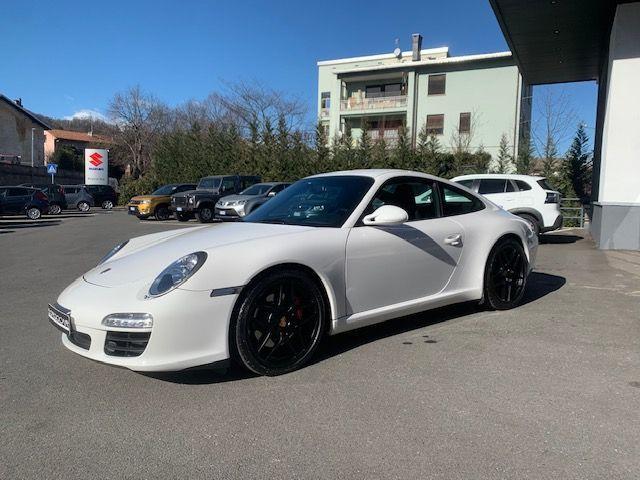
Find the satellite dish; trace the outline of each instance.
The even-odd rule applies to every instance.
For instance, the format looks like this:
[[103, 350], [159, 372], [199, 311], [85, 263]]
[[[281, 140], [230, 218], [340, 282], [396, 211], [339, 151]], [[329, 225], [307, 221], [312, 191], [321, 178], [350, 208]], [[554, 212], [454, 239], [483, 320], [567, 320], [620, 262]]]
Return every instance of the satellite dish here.
[[402, 54], [402, 52], [400, 48], [398, 47], [396, 47], [393, 52], [393, 53], [397, 58], [401, 58]]

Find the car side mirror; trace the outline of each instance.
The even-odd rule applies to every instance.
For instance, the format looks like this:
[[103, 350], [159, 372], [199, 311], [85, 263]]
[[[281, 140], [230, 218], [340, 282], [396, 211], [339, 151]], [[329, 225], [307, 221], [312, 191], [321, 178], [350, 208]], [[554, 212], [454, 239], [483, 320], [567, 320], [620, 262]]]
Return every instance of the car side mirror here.
[[267, 196], [270, 197], [276, 196], [276, 193], [278, 192], [272, 191], [268, 193]]
[[372, 214], [365, 216], [363, 220], [364, 225], [392, 225], [405, 223], [408, 219], [408, 213], [401, 208], [391, 205], [384, 205], [375, 210]]

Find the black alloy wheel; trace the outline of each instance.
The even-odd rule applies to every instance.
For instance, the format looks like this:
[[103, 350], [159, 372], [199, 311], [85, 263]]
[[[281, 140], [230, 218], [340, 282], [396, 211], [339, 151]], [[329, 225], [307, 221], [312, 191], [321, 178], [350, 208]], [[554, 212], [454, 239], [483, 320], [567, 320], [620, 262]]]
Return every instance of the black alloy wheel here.
[[528, 261], [521, 243], [513, 238], [509, 238], [499, 242], [492, 250], [488, 258], [485, 271], [484, 286], [484, 299], [486, 304], [495, 310], [504, 310], [514, 308], [521, 300], [525, 291], [528, 268]]
[[327, 309], [321, 287], [305, 273], [294, 269], [285, 269], [268, 274], [254, 285], [250, 285], [243, 294], [237, 316], [230, 332], [238, 358], [245, 367], [258, 374], [272, 376], [290, 372], [304, 366], [312, 356], [320, 343], [325, 329]]
[[202, 206], [197, 210], [196, 215], [197, 219], [202, 223], [210, 223], [213, 221], [214, 217], [214, 213], [213, 209], [207, 206]]
[[154, 215], [157, 221], [165, 221], [170, 219], [171, 213], [166, 205], [158, 205], [154, 211]]

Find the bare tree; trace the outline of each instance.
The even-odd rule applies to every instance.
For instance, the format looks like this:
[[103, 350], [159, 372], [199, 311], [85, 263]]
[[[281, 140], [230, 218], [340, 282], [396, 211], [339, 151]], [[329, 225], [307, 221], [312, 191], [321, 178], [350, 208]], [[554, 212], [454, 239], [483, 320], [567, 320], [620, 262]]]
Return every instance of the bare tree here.
[[470, 113], [470, 114], [468, 131], [461, 131], [458, 125], [453, 131], [450, 137], [449, 143], [452, 153], [456, 154], [469, 153], [473, 150], [474, 146], [473, 142], [475, 138], [482, 121], [480, 112], [474, 111]]
[[168, 126], [170, 115], [168, 108], [153, 96], [142, 91], [138, 85], [123, 92], [117, 93], [111, 101], [109, 108], [109, 114], [116, 127], [115, 135], [116, 141], [128, 151], [129, 155], [126, 156], [126, 168], [133, 177], [137, 178], [146, 173], [151, 162], [151, 156], [154, 146], [160, 135]]
[[535, 103], [538, 120], [534, 124], [532, 130], [532, 138], [537, 155], [542, 161], [542, 165], [546, 175], [555, 174], [558, 155], [558, 147], [570, 137], [577, 118], [572, 102], [572, 98], [567, 94], [566, 90], [555, 91], [550, 89], [545, 89], [540, 93], [536, 92]]
[[262, 125], [268, 120], [273, 125], [277, 124], [280, 118], [284, 117], [288, 130], [298, 130], [303, 124], [306, 109], [302, 101], [278, 91], [266, 87], [257, 82], [248, 83], [244, 82], [227, 84], [227, 92], [220, 97], [222, 106], [226, 108], [227, 112], [245, 132], [254, 122]]

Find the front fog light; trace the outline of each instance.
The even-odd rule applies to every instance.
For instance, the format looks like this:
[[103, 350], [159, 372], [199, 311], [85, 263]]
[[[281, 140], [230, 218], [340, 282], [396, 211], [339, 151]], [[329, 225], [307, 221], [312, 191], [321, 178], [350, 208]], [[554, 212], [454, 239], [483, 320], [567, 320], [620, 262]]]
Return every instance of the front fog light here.
[[153, 318], [151, 314], [147, 313], [114, 313], [103, 318], [102, 323], [103, 326], [120, 328], [151, 328], [153, 325]]

